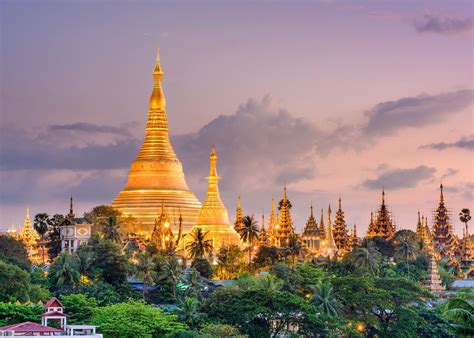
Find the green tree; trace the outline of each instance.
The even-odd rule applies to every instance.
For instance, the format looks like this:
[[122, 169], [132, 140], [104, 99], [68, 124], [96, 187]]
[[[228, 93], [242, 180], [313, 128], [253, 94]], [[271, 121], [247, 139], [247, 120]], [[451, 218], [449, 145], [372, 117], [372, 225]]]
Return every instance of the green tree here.
[[80, 279], [79, 267], [78, 260], [76, 256], [67, 252], [62, 252], [55, 260], [50, 267], [48, 275], [52, 288], [58, 293], [66, 291], [70, 292], [75, 287], [79, 285]]
[[78, 259], [78, 266], [79, 272], [81, 276], [81, 280], [84, 280], [86, 276], [88, 276], [91, 271], [91, 268], [93, 264], [94, 258], [94, 253], [91, 248], [86, 245], [81, 245], [77, 248], [76, 252], [76, 255]]
[[219, 251], [217, 255], [217, 259], [219, 267], [219, 275], [221, 279], [226, 279], [235, 277], [236, 273], [239, 271], [240, 263], [243, 254], [240, 248], [236, 245], [232, 245], [228, 246], [222, 246]]
[[199, 272], [202, 277], [209, 279], [211, 279], [213, 275], [213, 271], [211, 266], [208, 260], [204, 258], [196, 258], [191, 262], [191, 267], [195, 269]]
[[0, 260], [0, 301], [17, 301], [25, 302], [29, 300], [30, 278], [29, 273], [15, 265], [10, 264]]
[[214, 324], [212, 323], [205, 326], [199, 331], [200, 335], [199, 337], [204, 338], [219, 338], [223, 337], [238, 338], [245, 338], [249, 336], [241, 334], [239, 330], [235, 327], [230, 325], [224, 324]]
[[25, 270], [29, 271], [31, 267], [26, 248], [22, 242], [9, 236], [0, 235], [0, 260], [4, 260], [4, 261], [18, 266]]
[[195, 298], [190, 297], [186, 297], [180, 300], [178, 304], [179, 308], [178, 313], [180, 320], [185, 322], [190, 328], [195, 329], [199, 324], [204, 319], [205, 315], [204, 313], [200, 312], [200, 302]]
[[470, 337], [474, 336], [474, 306], [470, 304], [467, 300], [459, 298], [453, 298], [446, 301], [442, 306], [442, 313], [444, 317], [450, 322], [452, 327], [457, 335], [465, 337]]
[[96, 308], [94, 312], [95, 314], [90, 324], [99, 326], [101, 332], [107, 337], [120, 338], [151, 337], [162, 337], [173, 332], [187, 329], [186, 325], [178, 321], [177, 315], [164, 312], [160, 309], [140, 301], [133, 301], [131, 300], [125, 303], [120, 303], [103, 307]]
[[176, 285], [181, 281], [181, 277], [183, 270], [176, 257], [170, 256], [172, 257], [167, 257], [161, 262], [157, 266], [158, 271], [157, 272], [157, 283], [162, 286], [166, 287], [171, 292], [174, 299], [176, 299]]
[[123, 285], [126, 281], [129, 270], [129, 265], [126, 256], [122, 255], [120, 246], [116, 243], [110, 240], [94, 239], [96, 240], [91, 241], [89, 246], [93, 253], [93, 261], [91, 266], [91, 270], [94, 271], [97, 277], [110, 284], [117, 286]]
[[147, 286], [153, 283], [153, 274], [155, 269], [153, 260], [151, 256], [144, 252], [141, 252], [136, 255], [137, 260], [136, 269], [138, 273], [139, 278], [143, 281], [143, 298], [147, 297], [146, 296], [147, 290]]
[[191, 259], [198, 258], [202, 258], [212, 252], [213, 248], [212, 244], [212, 240], [207, 238], [209, 232], [205, 232], [200, 228], [195, 228], [190, 234], [191, 238], [189, 243], [185, 246]]
[[369, 273], [374, 275], [378, 272], [380, 264], [380, 258], [381, 260], [380, 253], [376, 250], [372, 251], [365, 247], [361, 247], [353, 250], [346, 256], [354, 268], [360, 273]]
[[336, 316], [340, 315], [341, 305], [337, 299], [336, 299], [332, 285], [328, 281], [324, 281], [319, 283], [313, 291], [313, 294], [311, 298], [311, 303], [321, 310], [322, 313], [330, 317]]
[[285, 249], [286, 254], [287, 254], [292, 257], [292, 264], [295, 265], [295, 260], [303, 251], [303, 246], [299, 237], [297, 234], [291, 234], [288, 239]]
[[38, 304], [22, 304], [20, 305], [12, 303], [6, 303], [0, 302], [0, 326], [4, 326], [28, 321], [33, 322], [39, 322], [40, 317], [39, 316], [45, 312], [42, 306]]
[[40, 213], [35, 216], [34, 221], [34, 228], [40, 236], [41, 240], [42, 256], [42, 260], [44, 266], [45, 263], [45, 257], [44, 253], [45, 249], [45, 235], [48, 231], [49, 224], [50, 222], [49, 215], [46, 213]]
[[394, 256], [397, 261], [405, 261], [408, 275], [410, 275], [409, 268], [409, 262], [417, 258], [419, 253], [417, 240], [416, 235], [413, 231], [409, 230], [401, 230], [395, 233], [394, 238], [395, 245]]
[[68, 317], [68, 323], [73, 324], [86, 324], [90, 321], [93, 316], [95, 310], [98, 306], [97, 300], [95, 298], [89, 297], [83, 294], [72, 294], [70, 295], [62, 295], [61, 301], [65, 308], [65, 313]]
[[112, 215], [107, 218], [100, 221], [100, 224], [102, 228], [103, 237], [105, 240], [109, 240], [116, 243], [120, 243], [121, 241], [120, 230], [121, 222], [119, 218], [115, 215]]
[[49, 225], [48, 234], [49, 240], [46, 245], [48, 248], [48, 255], [50, 260], [54, 260], [58, 256], [62, 249], [61, 244], [60, 226], [64, 220], [64, 216], [59, 214], [54, 214], [49, 221]]
[[271, 246], [259, 246], [259, 247], [253, 261], [256, 268], [261, 268], [275, 265], [276, 263], [280, 261], [281, 258], [280, 251], [277, 247]]
[[253, 215], [251, 216], [248, 215], [243, 217], [242, 223], [238, 230], [241, 238], [248, 246], [247, 250], [248, 252], [248, 265], [250, 270], [251, 258], [251, 252], [254, 244], [258, 238], [259, 232], [258, 226], [258, 222], [255, 220]]

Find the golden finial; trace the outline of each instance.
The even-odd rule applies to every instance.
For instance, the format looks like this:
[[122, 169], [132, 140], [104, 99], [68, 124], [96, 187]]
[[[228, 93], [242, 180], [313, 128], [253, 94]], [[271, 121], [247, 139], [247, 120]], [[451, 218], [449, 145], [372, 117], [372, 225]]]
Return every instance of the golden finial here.
[[385, 203], [385, 192], [383, 187], [382, 194], [382, 205], [386, 204]]
[[150, 110], [154, 111], [156, 110], [161, 111], [165, 111], [166, 102], [161, 86], [161, 80], [164, 74], [160, 63], [159, 50], [158, 48], [157, 58], [153, 72], [154, 82], [154, 86], [152, 94], [150, 98]]
[[[216, 163], [217, 159], [217, 156], [214, 145], [213, 143], [212, 146], [210, 156], [210, 168], [209, 177], [217, 177]], [[240, 201], [240, 196], [239, 199]]]
[[310, 217], [313, 218], [313, 205], [311, 202], [310, 211]]
[[339, 196], [339, 210], [343, 210], [342, 209], [341, 196], [340, 198]]

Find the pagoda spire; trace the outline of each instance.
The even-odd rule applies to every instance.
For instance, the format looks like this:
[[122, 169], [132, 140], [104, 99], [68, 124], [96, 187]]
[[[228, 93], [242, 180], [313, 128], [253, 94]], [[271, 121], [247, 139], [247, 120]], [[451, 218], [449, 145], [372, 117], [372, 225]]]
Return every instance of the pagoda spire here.
[[241, 197], [239, 194], [237, 202], [236, 215], [234, 224], [234, 228], [238, 233], [243, 223], [243, 211], [241, 205]]
[[424, 229], [423, 230], [424, 225], [421, 221], [420, 216], [420, 211], [418, 211], [418, 221], [416, 227], [416, 236], [417, 234], [418, 238], [422, 238], [423, 233]]
[[328, 224], [326, 234], [324, 240], [321, 241], [320, 247], [320, 251], [321, 255], [326, 256], [328, 256], [332, 258], [336, 253], [338, 249], [334, 239], [332, 228], [331, 217], [331, 208], [329, 204], [328, 211]]
[[261, 224], [261, 228], [259, 232], [259, 244], [264, 246], [268, 246], [270, 243], [270, 239], [268, 235], [268, 233], [265, 228], [265, 221], [264, 210], [262, 210], [262, 217]]
[[292, 208], [291, 202], [289, 200], [287, 196], [287, 191], [285, 185], [284, 190], [283, 199], [280, 201], [279, 206], [280, 214], [278, 222], [278, 228], [276, 232], [275, 237], [279, 246], [283, 246], [286, 242], [289, 237], [294, 231], [293, 226], [293, 222], [290, 209]]
[[454, 257], [458, 248], [458, 240], [452, 230], [452, 226], [450, 222], [449, 212], [445, 205], [443, 190], [443, 186], [444, 185], [440, 184], [440, 199], [438, 207], [435, 211], [433, 227], [433, 238], [434, 246], [437, 252], [439, 252], [442, 258], [447, 258], [449, 262], [447, 263], [450, 265], [456, 264]]
[[336, 213], [335, 219], [334, 232], [334, 238], [337, 246], [339, 250], [349, 250], [351, 246], [350, 240], [347, 227], [344, 216], [344, 213], [342, 209], [342, 205], [341, 198], [339, 198], [338, 209]]
[[313, 214], [313, 206], [311, 203], [310, 211], [310, 215], [302, 233], [302, 239], [304, 244], [310, 253], [315, 253], [319, 245], [319, 242], [321, 238], [320, 232], [316, 221]]
[[325, 236], [325, 232], [326, 232], [324, 223], [323, 208], [321, 208], [320, 213], [319, 231], [320, 233], [321, 238], [324, 238]]
[[437, 266], [437, 263], [434, 256], [432, 254], [431, 257], [429, 265], [428, 278], [425, 283], [425, 287], [430, 291], [433, 293], [440, 293], [444, 291], [445, 287], [441, 284], [441, 280]]
[[210, 165], [209, 176], [207, 177], [208, 183], [208, 189], [206, 197], [199, 212], [197, 220], [196, 228], [200, 228], [205, 232], [207, 232], [209, 237], [214, 242], [214, 250], [218, 250], [223, 245], [230, 245], [232, 244], [241, 245], [240, 239], [235, 229], [230, 224], [227, 211], [220, 197], [218, 184], [219, 180], [216, 167], [217, 157], [216, 151], [214, 145], [212, 145], [209, 159]]
[[271, 244], [273, 245], [275, 241], [275, 233], [278, 222], [278, 217], [276, 213], [275, 206], [275, 201], [273, 197], [272, 196], [271, 210], [269, 218], [268, 227], [268, 232], [270, 243]]
[[73, 209], [73, 198], [71, 195], [70, 200], [69, 212], [68, 217], [70, 218], [74, 218], [75, 216]]

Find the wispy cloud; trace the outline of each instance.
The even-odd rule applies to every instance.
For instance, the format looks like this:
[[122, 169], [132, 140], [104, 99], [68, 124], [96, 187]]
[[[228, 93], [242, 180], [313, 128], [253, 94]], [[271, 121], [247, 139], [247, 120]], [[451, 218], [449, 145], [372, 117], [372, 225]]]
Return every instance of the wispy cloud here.
[[59, 125], [52, 125], [47, 128], [52, 132], [63, 131], [77, 132], [88, 133], [99, 133], [114, 134], [119, 135], [130, 136], [130, 132], [128, 128], [124, 126], [120, 127], [113, 126], [107, 125], [99, 125], [88, 123], [80, 122], [75, 123]]
[[415, 19], [413, 22], [414, 27], [418, 33], [450, 34], [456, 34], [468, 32], [472, 31], [474, 26], [474, 22], [472, 17], [466, 17], [462, 18], [456, 17], [440, 16], [427, 14], [420, 18]]
[[464, 149], [472, 151], [474, 151], [474, 134], [471, 134], [473, 135], [463, 137], [457, 141], [453, 142], [447, 142], [433, 143], [425, 145], [418, 147], [421, 149], [427, 149], [444, 150], [450, 148], [455, 148]]
[[405, 169], [402, 168], [392, 169], [383, 173], [374, 179], [365, 180], [362, 184], [363, 187], [373, 190], [378, 190], [384, 188], [393, 190], [416, 187], [421, 181], [433, 178], [437, 169], [422, 165], [417, 167]]
[[450, 116], [470, 106], [474, 101], [474, 91], [470, 89], [465, 89], [452, 92], [443, 93], [435, 95], [429, 95], [425, 94], [413, 97], [407, 97], [392, 101], [383, 102], [378, 104], [366, 113], [368, 120], [367, 124], [363, 129], [363, 134], [370, 136], [393, 134], [399, 130], [408, 127], [417, 128], [421, 128], [444, 120]]

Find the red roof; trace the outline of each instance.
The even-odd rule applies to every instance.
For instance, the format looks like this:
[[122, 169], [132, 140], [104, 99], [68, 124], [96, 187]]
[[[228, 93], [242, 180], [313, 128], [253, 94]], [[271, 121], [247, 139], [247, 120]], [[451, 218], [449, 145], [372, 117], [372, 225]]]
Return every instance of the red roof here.
[[50, 307], [60, 307], [64, 308], [64, 307], [61, 303], [56, 297], [52, 297], [44, 306], [44, 309], [48, 309]]
[[24, 322], [20, 323], [14, 324], [8, 326], [0, 327], [0, 331], [3, 331], [12, 330], [19, 333], [40, 333], [49, 332], [51, 333], [62, 332], [62, 330], [46, 326], [41, 325], [33, 322]]
[[40, 315], [40, 317], [58, 316], [68, 317], [64, 313], [56, 311], [52, 311], [54, 312], [47, 312], [45, 313]]

